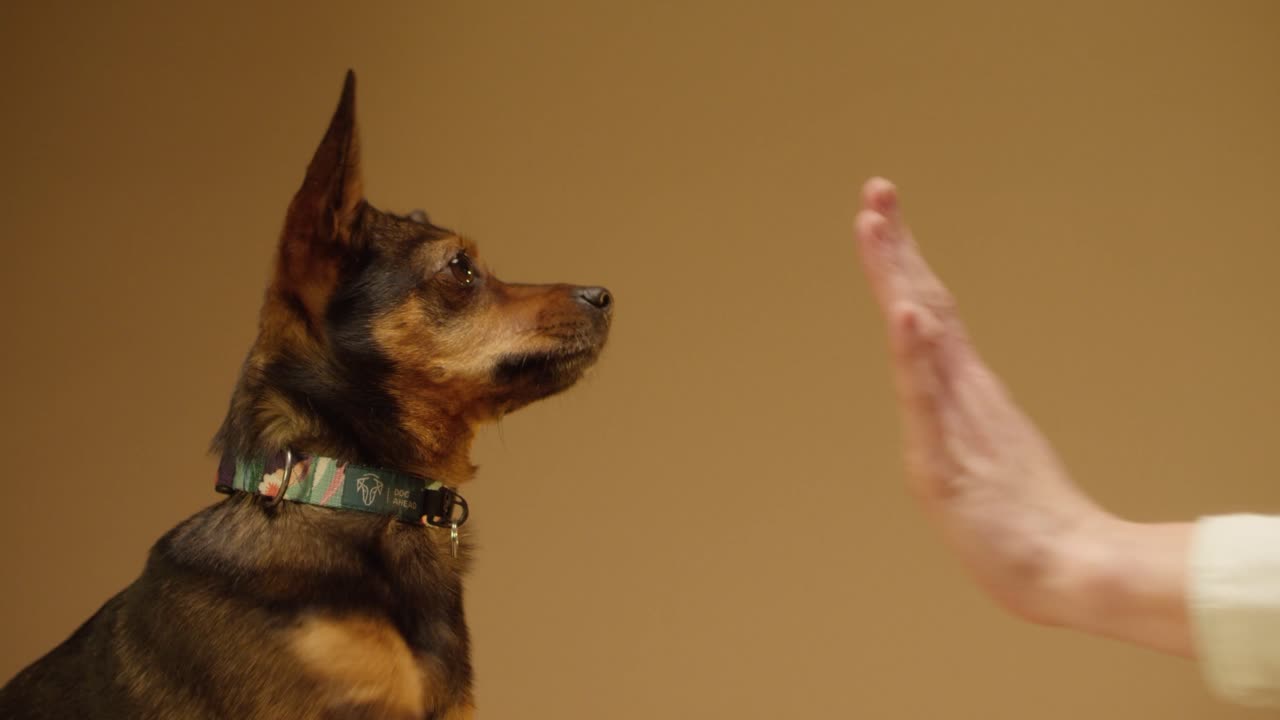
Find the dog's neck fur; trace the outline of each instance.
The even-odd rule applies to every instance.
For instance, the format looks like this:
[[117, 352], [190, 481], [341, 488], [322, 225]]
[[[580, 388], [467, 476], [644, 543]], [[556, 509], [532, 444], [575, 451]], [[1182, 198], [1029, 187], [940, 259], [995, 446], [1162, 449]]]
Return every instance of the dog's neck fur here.
[[[474, 434], [473, 423], [452, 409], [420, 404], [411, 409], [400, 407], [379, 384], [385, 373], [386, 358], [348, 353], [346, 357], [334, 358], [322, 348], [324, 341], [301, 316], [304, 309], [291, 306], [290, 293], [272, 288], [263, 307], [260, 335], [246, 360], [223, 423], [214, 440], [212, 450], [244, 458], [288, 449], [396, 470], [456, 486], [473, 478], [476, 470], [469, 457]], [[344, 373], [340, 363], [360, 365], [360, 372]], [[268, 346], [266, 338], [277, 338]]]

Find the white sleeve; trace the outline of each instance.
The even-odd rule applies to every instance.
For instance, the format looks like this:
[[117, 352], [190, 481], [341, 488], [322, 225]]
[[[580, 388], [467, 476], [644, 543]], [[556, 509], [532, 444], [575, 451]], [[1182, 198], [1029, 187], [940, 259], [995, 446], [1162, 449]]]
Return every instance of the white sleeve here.
[[1280, 707], [1280, 516], [1230, 515], [1201, 518], [1195, 526], [1191, 549], [1188, 596], [1190, 617], [1199, 657], [1207, 683], [1220, 697], [1244, 705]]

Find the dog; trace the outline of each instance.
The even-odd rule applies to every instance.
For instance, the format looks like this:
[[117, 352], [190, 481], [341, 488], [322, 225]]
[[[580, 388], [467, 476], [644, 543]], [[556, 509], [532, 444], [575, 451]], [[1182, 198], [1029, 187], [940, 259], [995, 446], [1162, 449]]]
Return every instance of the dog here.
[[471, 510], [456, 489], [475, 475], [468, 456], [476, 426], [572, 386], [600, 355], [611, 324], [613, 299], [605, 288], [503, 283], [481, 263], [473, 241], [431, 223], [421, 210], [402, 216], [378, 210], [363, 198], [354, 75], [349, 71], [334, 115], [288, 211], [258, 328], [212, 450], [221, 454], [217, 486], [228, 497], [174, 527], [152, 547], [143, 573], [51, 652], [19, 673], [0, 692], [0, 718], [376, 718], [458, 720], [474, 716], [468, 633], [461, 597], [470, 547], [460, 528]]

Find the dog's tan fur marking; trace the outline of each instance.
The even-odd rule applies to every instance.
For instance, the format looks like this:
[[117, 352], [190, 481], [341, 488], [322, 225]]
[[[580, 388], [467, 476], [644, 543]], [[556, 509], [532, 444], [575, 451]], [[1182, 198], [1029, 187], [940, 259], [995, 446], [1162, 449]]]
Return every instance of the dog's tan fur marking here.
[[385, 620], [362, 617], [337, 618], [310, 616], [291, 635], [290, 646], [305, 671], [330, 690], [325, 702], [331, 706], [368, 705], [380, 707], [388, 714], [421, 717], [443, 699], [434, 697], [442, 685], [429, 664], [419, 665], [400, 634]]
[[470, 382], [450, 382], [449, 374], [434, 364], [433, 355], [439, 336], [433, 337], [423, 310], [412, 298], [375, 322], [373, 333], [375, 340], [396, 366], [387, 383], [387, 390], [399, 407], [401, 414], [400, 423], [420, 444], [423, 472], [445, 482], [455, 484], [470, 479], [475, 473], [468, 456], [474, 431], [461, 411], [477, 394], [477, 386]]

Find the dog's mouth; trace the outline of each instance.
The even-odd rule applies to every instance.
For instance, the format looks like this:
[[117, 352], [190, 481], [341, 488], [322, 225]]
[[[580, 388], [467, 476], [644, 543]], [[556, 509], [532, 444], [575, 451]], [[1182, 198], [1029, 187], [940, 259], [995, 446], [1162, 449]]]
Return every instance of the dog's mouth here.
[[592, 346], [553, 350], [549, 351], [508, 355], [499, 360], [494, 371], [495, 383], [501, 387], [522, 387], [545, 396], [565, 389], [574, 384], [599, 356], [599, 347]]
[[598, 328], [596, 332], [577, 332], [560, 338], [560, 343], [550, 349], [512, 353], [500, 358], [493, 369], [493, 382], [509, 405], [509, 409], [561, 392], [575, 384], [599, 357], [607, 336], [607, 325], [602, 329]]

